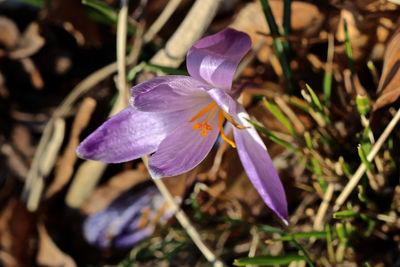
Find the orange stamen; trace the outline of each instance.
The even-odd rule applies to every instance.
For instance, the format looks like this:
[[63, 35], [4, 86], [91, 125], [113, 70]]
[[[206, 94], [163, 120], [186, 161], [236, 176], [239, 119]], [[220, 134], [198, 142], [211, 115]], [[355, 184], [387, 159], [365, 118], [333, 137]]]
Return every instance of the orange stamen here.
[[192, 122], [199, 118], [211, 110], [216, 104], [216, 102], [212, 102], [212, 103], [202, 110], [190, 120], [187, 122]]
[[201, 127], [201, 133], [203, 137], [206, 137], [207, 135], [207, 130], [211, 131], [213, 128], [207, 123], [217, 108], [215, 102], [212, 103], [202, 110], [190, 120], [188, 121], [191, 122], [192, 122], [197, 119], [209, 112], [209, 113], [206, 119], [203, 124], [198, 123], [194, 123], [193, 127], [195, 130], [199, 130]]
[[224, 140], [234, 148], [236, 147], [236, 144], [226, 136], [224, 132], [223, 125], [225, 117], [225, 112], [221, 109], [220, 108], [219, 115], [219, 125], [221, 136]]
[[231, 115], [226, 113], [226, 112], [223, 111], [224, 115], [225, 118], [233, 125], [237, 128], [240, 129], [245, 129], [250, 127], [245, 127], [240, 125], [233, 119]]
[[193, 127], [196, 131], [197, 130], [201, 128], [202, 128], [202, 124], [196, 123], [193, 125]]
[[201, 133], [203, 137], [206, 137], [207, 136], [207, 132], [205, 127], [202, 127]]
[[[194, 123], [193, 125], [193, 129], [197, 130], [201, 129], [201, 135], [204, 137], [208, 136], [207, 135], [207, 130], [210, 131], [214, 129], [208, 124], [209, 120], [214, 113], [217, 109], [217, 103], [214, 101], [198, 113], [190, 120], [187, 122], [193, 122], [204, 115], [208, 113], [207, 117], [203, 123]], [[221, 135], [222, 139], [224, 140], [234, 148], [236, 147], [236, 145], [234, 141], [230, 140], [224, 132], [223, 127], [223, 125], [226, 118], [232, 125], [239, 129], [244, 129], [249, 128], [239, 125], [232, 117], [232, 116], [225, 112], [221, 109], [219, 107], [219, 128]]]

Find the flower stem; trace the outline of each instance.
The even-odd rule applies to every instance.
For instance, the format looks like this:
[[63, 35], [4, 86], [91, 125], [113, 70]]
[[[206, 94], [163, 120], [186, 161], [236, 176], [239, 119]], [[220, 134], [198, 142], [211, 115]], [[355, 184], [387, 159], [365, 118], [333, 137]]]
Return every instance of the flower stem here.
[[154, 182], [158, 189], [172, 209], [174, 210], [176, 218], [181, 225], [185, 230], [193, 242], [208, 261], [213, 264], [214, 267], [220, 267], [225, 266], [223, 262], [217, 258], [215, 254], [210, 250], [202, 240], [199, 233], [194, 227], [184, 212], [176, 203], [173, 197], [161, 179], [153, 179]]

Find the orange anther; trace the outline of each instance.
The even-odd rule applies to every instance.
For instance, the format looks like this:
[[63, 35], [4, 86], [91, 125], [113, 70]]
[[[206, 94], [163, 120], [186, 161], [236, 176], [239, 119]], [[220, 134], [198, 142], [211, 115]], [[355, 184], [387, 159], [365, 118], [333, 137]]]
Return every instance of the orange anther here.
[[202, 124], [198, 123], [195, 123], [193, 126], [194, 129], [197, 130], [201, 128], [202, 128]]
[[[199, 112], [190, 120], [187, 122], [193, 122], [198, 119], [204, 115], [208, 113], [207, 117], [206, 118], [203, 123], [197, 123], [197, 122], [193, 124], [193, 128], [198, 131], [201, 127], [201, 136], [206, 137], [208, 133], [206, 132], [214, 129], [208, 124], [208, 122], [211, 117], [218, 108], [217, 103], [213, 102], [207, 106]], [[224, 140], [234, 148], [236, 147], [236, 146], [235, 142], [229, 139], [224, 132], [223, 128], [223, 124], [226, 118], [233, 126], [234, 126], [239, 129], [244, 129], [249, 127], [240, 126], [232, 117], [232, 116], [223, 111], [220, 107], [219, 110], [219, 127], [222, 139]]]
[[203, 137], [206, 137], [207, 136], [207, 132], [205, 127], [202, 127], [202, 129], [201, 133]]

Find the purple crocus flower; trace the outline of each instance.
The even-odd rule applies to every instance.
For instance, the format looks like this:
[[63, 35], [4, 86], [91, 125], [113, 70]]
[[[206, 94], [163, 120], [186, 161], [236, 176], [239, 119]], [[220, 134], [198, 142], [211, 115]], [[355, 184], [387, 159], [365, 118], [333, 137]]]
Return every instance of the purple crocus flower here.
[[[127, 161], [152, 153], [148, 165], [150, 174], [154, 178], [173, 176], [189, 171], [201, 162], [211, 150], [219, 135], [233, 147], [236, 147], [246, 173], [266, 204], [286, 223], [288, 216], [286, 199], [283, 187], [264, 144], [254, 128], [247, 120], [249, 116], [241, 105], [236, 100], [241, 90], [232, 90], [232, 82], [235, 71], [241, 59], [251, 49], [251, 40], [247, 34], [228, 28], [216, 34], [203, 38], [193, 45], [187, 55], [187, 68], [190, 76], [172, 76], [158, 77], [135, 86], [131, 90], [130, 106], [108, 120], [82, 142], [77, 149], [78, 155], [83, 158], [112, 163]], [[229, 139], [224, 133], [223, 126], [225, 119], [233, 126], [234, 141]]]
[[102, 249], [109, 248], [115, 248], [124, 249], [132, 247], [144, 239], [152, 235], [155, 229], [157, 224], [165, 224], [173, 215], [173, 210], [169, 208], [162, 196], [154, 185], [149, 185], [135, 192], [128, 191], [117, 198], [108, 208], [101, 212], [90, 215], [85, 219], [83, 226], [83, 233], [86, 240], [91, 244]]

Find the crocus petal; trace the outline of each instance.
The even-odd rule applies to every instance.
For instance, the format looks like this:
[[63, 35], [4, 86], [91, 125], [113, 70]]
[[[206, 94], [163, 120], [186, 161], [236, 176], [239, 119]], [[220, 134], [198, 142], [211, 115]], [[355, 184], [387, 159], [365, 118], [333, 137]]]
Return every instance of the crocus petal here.
[[116, 115], [110, 118], [91, 134], [78, 146], [77, 151], [78, 156], [82, 158], [101, 161], [109, 163], [117, 163], [132, 160], [148, 154], [154, 152], [163, 139], [178, 127], [182, 122], [190, 119], [194, 115], [193, 111], [180, 111], [165, 113], [151, 113], [134, 111], [130, 106]]
[[174, 176], [188, 171], [195, 167], [204, 159], [211, 149], [217, 138], [219, 133], [218, 126], [218, 112], [215, 112], [208, 123], [212, 128], [212, 130], [207, 131], [207, 136], [203, 137], [201, 133], [201, 129], [197, 130], [193, 129], [193, 123], [188, 123], [186, 122], [169, 135], [159, 146], [156, 153], [152, 155], [149, 161], [149, 172], [153, 178], [158, 178], [168, 176]]
[[163, 77], [157, 77], [153, 79], [135, 86], [131, 90], [130, 104], [137, 110], [149, 112], [168, 112], [186, 109], [190, 108], [204, 102], [208, 97], [207, 93], [201, 88], [202, 83], [191, 77], [187, 76], [167, 76]]
[[228, 28], [216, 34], [204, 38], [195, 43], [189, 51], [187, 55], [187, 69], [191, 76], [201, 81], [204, 81], [215, 87], [226, 89], [230, 89], [231, 87], [234, 74], [239, 63], [243, 56], [248, 52], [251, 47], [251, 39], [247, 34]]
[[[128, 248], [133, 246], [145, 238], [151, 235], [155, 226], [152, 222], [154, 220], [161, 224], [166, 222], [173, 214], [172, 209], [168, 208], [159, 212], [165, 206], [165, 200], [154, 185], [149, 185], [139, 190], [127, 191], [114, 200], [106, 209], [96, 214], [89, 215], [85, 220], [83, 226], [83, 230], [84, 236], [89, 243], [101, 248]], [[143, 214], [144, 210], [148, 211], [145, 218], [143, 218]], [[148, 219], [148, 224], [143, 224], [143, 219]]]
[[239, 119], [242, 124], [250, 128], [244, 129], [240, 129], [234, 128], [234, 136], [239, 156], [242, 162], [244, 168], [249, 178], [266, 204], [287, 224], [288, 217], [287, 204], [284, 189], [270, 157], [264, 144], [256, 131], [244, 118], [249, 118], [248, 114], [240, 107], [237, 108], [240, 109]]
[[236, 115], [236, 101], [227, 93], [223, 90], [219, 88], [209, 88], [205, 88], [209, 95], [219, 106], [221, 108], [227, 113], [233, 116]]

